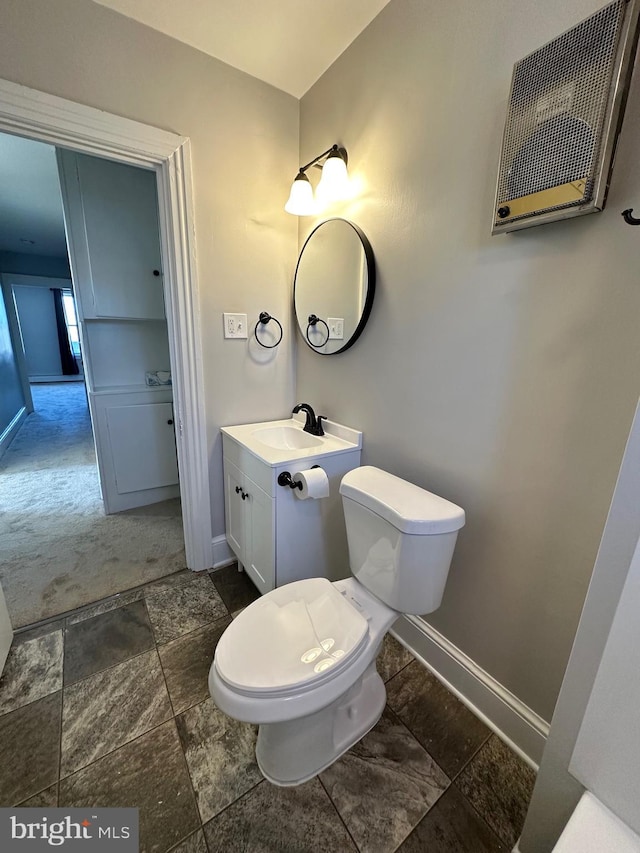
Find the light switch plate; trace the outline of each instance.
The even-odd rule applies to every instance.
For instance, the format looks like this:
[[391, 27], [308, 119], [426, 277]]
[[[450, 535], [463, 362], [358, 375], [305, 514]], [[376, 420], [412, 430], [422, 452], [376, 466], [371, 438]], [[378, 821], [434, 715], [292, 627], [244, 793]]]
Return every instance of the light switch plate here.
[[224, 338], [247, 339], [247, 315], [238, 313], [223, 313], [224, 325]]
[[329, 331], [329, 339], [343, 339], [344, 335], [344, 318], [333, 318], [329, 317], [327, 320]]

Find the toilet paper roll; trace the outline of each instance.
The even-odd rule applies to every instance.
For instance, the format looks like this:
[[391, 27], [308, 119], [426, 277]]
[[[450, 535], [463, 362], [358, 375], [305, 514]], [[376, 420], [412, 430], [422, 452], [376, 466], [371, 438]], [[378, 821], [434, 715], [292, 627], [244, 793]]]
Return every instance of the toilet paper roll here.
[[330, 492], [329, 487], [329, 481], [326, 472], [322, 469], [317, 467], [298, 472], [293, 475], [294, 482], [300, 482], [302, 487], [294, 490], [295, 497], [301, 500], [305, 500], [309, 498], [318, 499], [328, 497]]

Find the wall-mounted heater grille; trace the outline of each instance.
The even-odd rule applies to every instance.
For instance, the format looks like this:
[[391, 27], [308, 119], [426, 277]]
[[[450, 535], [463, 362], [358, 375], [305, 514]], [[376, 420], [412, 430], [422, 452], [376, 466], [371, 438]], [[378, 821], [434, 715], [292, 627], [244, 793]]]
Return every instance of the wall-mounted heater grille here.
[[514, 67], [499, 168], [492, 234], [503, 233], [603, 209], [637, 43], [640, 0], [615, 0], [592, 16], [518, 62]]

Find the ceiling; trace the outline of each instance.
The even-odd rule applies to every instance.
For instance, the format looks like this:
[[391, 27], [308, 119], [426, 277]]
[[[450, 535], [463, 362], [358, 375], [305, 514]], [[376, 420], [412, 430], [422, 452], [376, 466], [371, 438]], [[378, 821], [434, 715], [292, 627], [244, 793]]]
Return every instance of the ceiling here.
[[303, 95], [390, 0], [253, 0], [181, 0], [177, 5], [175, 0], [95, 0], [105, 6], [217, 58], [298, 98]]
[[6, 134], [0, 134], [0, 251], [6, 251], [60, 257], [67, 257], [63, 218], [63, 213], [56, 161], [55, 148], [50, 145]]

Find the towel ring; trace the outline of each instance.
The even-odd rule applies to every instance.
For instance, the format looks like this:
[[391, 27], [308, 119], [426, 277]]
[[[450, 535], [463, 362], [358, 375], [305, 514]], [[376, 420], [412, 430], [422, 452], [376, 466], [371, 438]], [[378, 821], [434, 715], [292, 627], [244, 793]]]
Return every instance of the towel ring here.
[[[306, 330], [306, 339], [311, 346], [315, 348], [320, 348], [324, 346], [329, 339], [330, 333], [328, 325], [325, 321], [314, 314], [308, 316], [308, 324]], [[318, 323], [322, 323], [326, 329], [326, 339], [319, 344], [315, 344], [310, 340], [309, 335], [310, 327], [315, 327]]]
[[633, 208], [624, 210], [621, 214], [628, 225], [640, 225], [640, 219], [633, 216]]
[[[260, 314], [254, 329], [254, 335], [259, 345], [268, 349], [277, 347], [281, 341], [283, 336], [283, 329], [281, 323], [274, 317], [273, 317], [263, 310]], [[272, 319], [278, 326], [280, 333], [278, 340], [274, 344], [268, 345], [262, 343], [258, 336], [258, 329], [260, 325], [267, 325]]]

